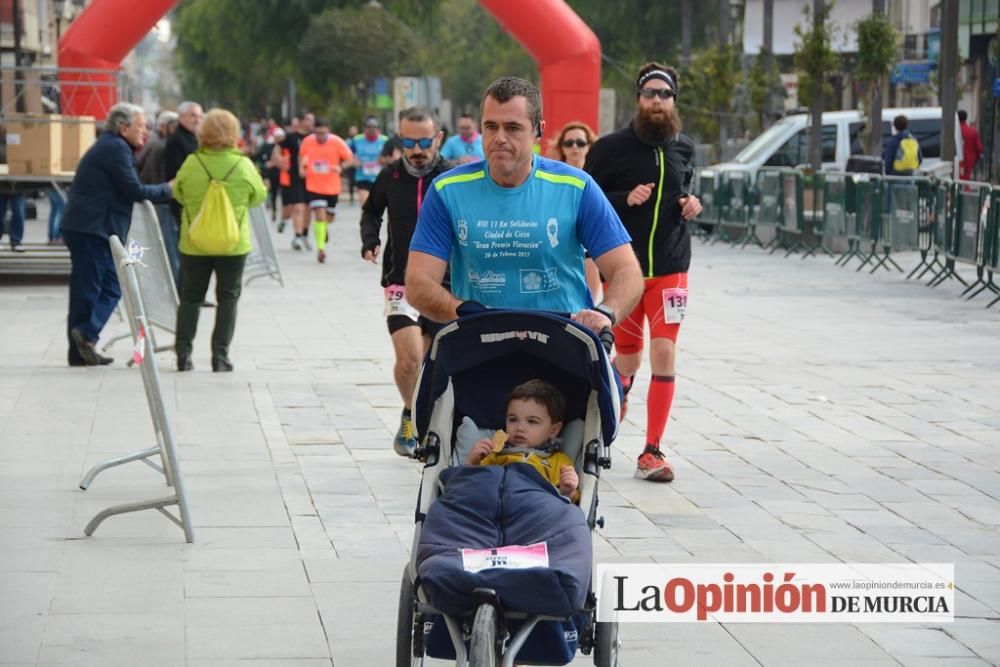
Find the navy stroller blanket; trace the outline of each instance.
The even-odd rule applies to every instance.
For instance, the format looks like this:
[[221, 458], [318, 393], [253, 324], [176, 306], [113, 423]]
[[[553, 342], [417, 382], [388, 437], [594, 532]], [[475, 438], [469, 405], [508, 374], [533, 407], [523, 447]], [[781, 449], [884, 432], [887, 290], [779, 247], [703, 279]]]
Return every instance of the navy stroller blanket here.
[[[433, 606], [446, 614], [455, 615], [473, 611], [472, 591], [476, 588], [495, 589], [504, 608], [525, 613], [566, 617], [583, 608], [590, 585], [592, 565], [592, 544], [590, 531], [583, 512], [564, 497], [529, 464], [514, 464], [506, 466], [462, 466], [442, 471], [440, 478], [445, 490], [430, 507], [421, 532], [417, 559], [420, 581]], [[489, 566], [490, 560], [467, 550], [489, 550], [515, 545], [524, 546], [544, 544], [549, 566], [517, 566]]]

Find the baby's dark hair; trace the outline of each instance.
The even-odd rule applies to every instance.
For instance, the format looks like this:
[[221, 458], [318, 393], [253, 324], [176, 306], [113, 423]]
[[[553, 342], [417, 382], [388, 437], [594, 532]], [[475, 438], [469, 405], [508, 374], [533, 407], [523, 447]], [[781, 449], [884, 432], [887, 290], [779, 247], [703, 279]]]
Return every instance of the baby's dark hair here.
[[514, 387], [507, 398], [507, 405], [514, 400], [532, 400], [544, 406], [553, 422], [564, 422], [566, 414], [566, 402], [560, 391], [553, 386], [541, 380], [534, 379]]

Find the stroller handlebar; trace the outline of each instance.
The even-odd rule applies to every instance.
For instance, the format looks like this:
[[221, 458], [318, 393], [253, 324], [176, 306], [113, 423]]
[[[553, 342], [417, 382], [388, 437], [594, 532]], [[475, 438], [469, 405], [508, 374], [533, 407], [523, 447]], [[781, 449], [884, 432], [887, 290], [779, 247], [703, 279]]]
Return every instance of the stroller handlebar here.
[[611, 354], [614, 345], [615, 335], [610, 327], [606, 327], [597, 334], [605, 350], [606, 354]]
[[[460, 303], [456, 310], [458, 316], [461, 318], [485, 312], [491, 309], [479, 302], [472, 300], [468, 300]], [[607, 354], [611, 354], [615, 338], [613, 331], [610, 327], [606, 327], [597, 333], [598, 337]], [[562, 311], [547, 311], [540, 311], [540, 312], [569, 319], [573, 319], [573, 313]]]

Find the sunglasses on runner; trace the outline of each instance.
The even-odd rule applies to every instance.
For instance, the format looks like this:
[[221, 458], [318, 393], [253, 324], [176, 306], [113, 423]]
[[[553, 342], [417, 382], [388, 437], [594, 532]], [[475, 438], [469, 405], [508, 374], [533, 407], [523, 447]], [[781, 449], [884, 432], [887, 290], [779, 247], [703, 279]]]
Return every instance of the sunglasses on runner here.
[[669, 88], [661, 89], [656, 89], [642, 88], [639, 92], [644, 99], [650, 100], [658, 96], [663, 100], [667, 100], [675, 96], [675, 92]]
[[412, 149], [419, 144], [420, 149], [427, 150], [433, 145], [434, 137], [417, 139], [407, 138], [401, 138], [401, 143], [405, 149]]
[[571, 148], [574, 146], [581, 148], [587, 146], [589, 142], [584, 139], [568, 139], [562, 141], [562, 147], [567, 148]]

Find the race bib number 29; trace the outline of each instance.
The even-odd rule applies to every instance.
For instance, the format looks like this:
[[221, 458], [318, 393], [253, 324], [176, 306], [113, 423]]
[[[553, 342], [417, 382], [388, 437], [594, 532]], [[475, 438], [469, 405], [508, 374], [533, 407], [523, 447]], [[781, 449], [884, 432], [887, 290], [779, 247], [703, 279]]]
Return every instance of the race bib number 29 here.
[[405, 286], [401, 285], [390, 285], [384, 289], [385, 299], [385, 305], [384, 314], [386, 317], [398, 315], [408, 316], [415, 321], [419, 318], [419, 312], [408, 303], [405, 296]]
[[682, 322], [685, 316], [688, 297], [688, 288], [669, 288], [663, 289], [663, 309], [665, 322], [668, 324], [678, 324]]

